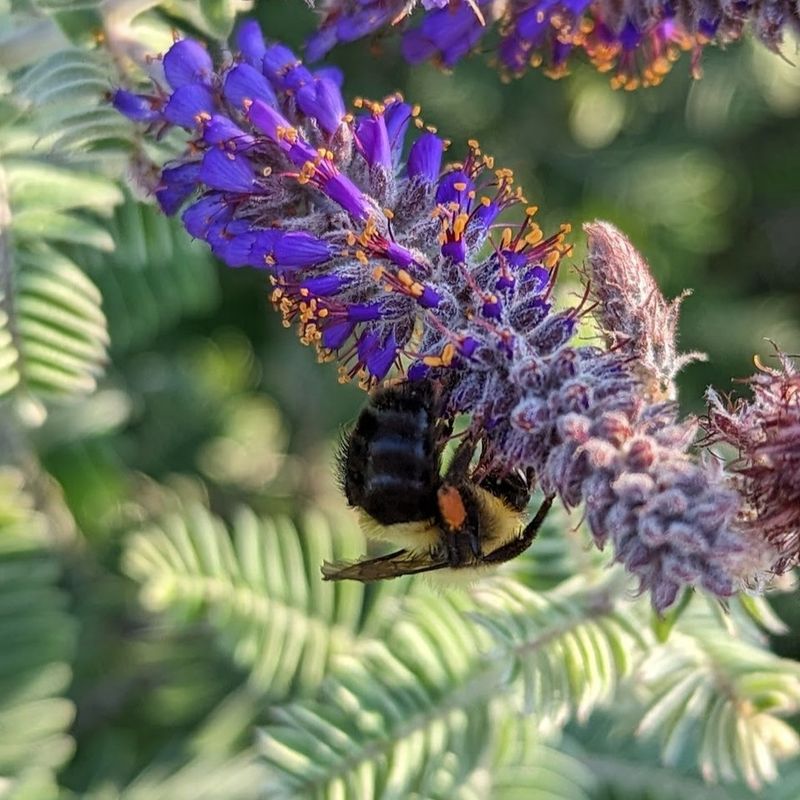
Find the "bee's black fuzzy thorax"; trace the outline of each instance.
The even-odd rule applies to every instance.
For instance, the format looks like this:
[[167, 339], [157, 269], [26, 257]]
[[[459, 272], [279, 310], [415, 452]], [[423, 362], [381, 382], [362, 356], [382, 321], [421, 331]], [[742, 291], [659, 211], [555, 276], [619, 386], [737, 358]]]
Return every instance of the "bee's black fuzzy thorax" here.
[[349, 504], [362, 508], [381, 525], [430, 519], [436, 514], [436, 492], [440, 482], [440, 467], [439, 426], [436, 419], [435, 392], [429, 382], [403, 384], [379, 390], [362, 411], [352, 431], [342, 444], [338, 460], [341, 482]]

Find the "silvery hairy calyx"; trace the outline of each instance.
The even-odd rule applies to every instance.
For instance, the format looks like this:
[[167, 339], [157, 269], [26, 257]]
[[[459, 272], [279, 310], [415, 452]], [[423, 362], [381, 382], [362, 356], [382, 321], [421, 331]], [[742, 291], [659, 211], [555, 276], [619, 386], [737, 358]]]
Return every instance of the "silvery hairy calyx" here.
[[400, 27], [403, 31], [401, 46], [404, 57], [411, 63], [433, 60], [448, 69], [472, 51], [488, 52], [503, 75], [516, 77], [530, 67], [542, 67], [552, 78], [566, 75], [574, 58], [580, 56], [611, 77], [612, 87], [630, 90], [659, 84], [683, 52], [690, 53], [692, 74], [699, 78], [702, 49], [710, 43], [724, 45], [740, 39], [747, 29], [769, 49], [779, 51], [787, 32], [800, 30], [800, 11], [794, 0], [744, 0], [740, 2], [673, 2], [669, 0], [609, 2], [598, 0], [440, 0], [325, 0], [318, 4], [321, 16], [320, 29], [308, 42], [308, 58], [315, 61], [336, 45]]
[[[231, 52], [216, 67], [202, 44], [185, 38], [152, 64], [152, 85], [143, 91], [118, 90], [113, 97], [116, 107], [156, 137], [172, 126], [185, 131], [186, 151], [162, 168], [153, 193], [166, 214], [180, 214], [188, 233], [203, 240], [228, 266], [263, 269], [271, 284], [271, 298], [284, 320], [324, 360], [337, 360], [342, 381], [357, 378], [366, 389], [389, 377], [438, 380], [445, 389], [445, 415], [466, 415], [483, 451], [477, 470], [527, 470], [546, 493], [557, 493], [568, 508], [583, 504], [597, 546], [612, 542], [615, 558], [635, 575], [659, 612], [670, 606], [688, 584], [725, 598], [747, 585], [760, 565], [747, 530], [737, 526], [740, 495], [726, 484], [716, 462], [699, 462], [689, 453], [696, 431], [694, 421], [679, 421], [670, 398], [674, 372], [689, 358], [675, 352], [677, 304], [664, 301], [644, 262], [619, 232], [603, 222], [587, 227], [590, 249], [587, 289], [577, 303], [555, 302], [558, 264], [571, 252], [569, 225], [545, 233], [510, 170], [498, 168], [475, 140], [458, 149], [423, 122], [420, 109], [396, 94], [377, 101], [357, 99], [349, 110], [342, 97], [340, 73], [330, 68], [310, 69], [282, 44], [266, 43], [258, 26], [249, 21], [239, 29]], [[592, 311], [609, 346], [572, 343], [579, 324]], [[639, 292], [635, 304], [627, 298], [632, 288]]]

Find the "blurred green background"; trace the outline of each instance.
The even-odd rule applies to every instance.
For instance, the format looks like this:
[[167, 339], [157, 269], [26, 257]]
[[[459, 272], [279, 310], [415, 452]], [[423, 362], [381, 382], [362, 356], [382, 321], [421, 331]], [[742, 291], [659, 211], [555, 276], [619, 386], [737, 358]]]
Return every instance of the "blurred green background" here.
[[[2, 401], [2, 462], [10, 466], [0, 482], [0, 525], [22, 537], [9, 552], [6, 588], [17, 600], [3, 605], [10, 645], [22, 660], [6, 668], [9, 675], [25, 672], [25, 642], [40, 648], [30, 663], [71, 665], [71, 673], [48, 673], [42, 692], [68, 698], [0, 718], [0, 765], [27, 764], [14, 744], [14, 721], [19, 719], [41, 755], [22, 782], [0, 782], [0, 797], [71, 797], [114, 798], [253, 797], [262, 774], [235, 758], [270, 713], [263, 682], [251, 674], [263, 656], [257, 600], [220, 580], [231, 557], [222, 546], [206, 583], [197, 575], [171, 576], [165, 562], [188, 557], [177, 542], [213, 537], [221, 518], [236, 530], [285, 513], [296, 521], [323, 511], [345, 533], [355, 528], [331, 477], [334, 448], [341, 427], [353, 419], [364, 398], [354, 386], [339, 386], [334, 364], [319, 365], [270, 310], [263, 274], [225, 268], [152, 207], [120, 195], [104, 209], [90, 208], [112, 243], [65, 233], [52, 245], [88, 275], [100, 293], [80, 302], [102, 307], [110, 337], [108, 366], [95, 391], [78, 402], [53, 402], [31, 376]], [[386, 38], [377, 45], [361, 42], [343, 48], [329, 60], [344, 69], [346, 97], [380, 97], [397, 90], [422, 106], [424, 120], [453, 141], [453, 157], [467, 138], [477, 138], [500, 165], [512, 168], [547, 230], [572, 222], [576, 264], [583, 258], [581, 223], [600, 217], [621, 227], [646, 257], [667, 297], [692, 287], [681, 322], [682, 349], [707, 351], [710, 361], [690, 366], [680, 380], [683, 410], [700, 414], [706, 385], [730, 389], [732, 378], [750, 375], [755, 352], [769, 364], [768, 336], [789, 352], [800, 353], [800, 68], [748, 41], [725, 50], [706, 48], [703, 81], [690, 80], [688, 57], [679, 61], [661, 87], [630, 94], [610, 91], [606, 78], [577, 63], [569, 77], [555, 83], [536, 71], [506, 86], [479, 56], [446, 75], [427, 65], [412, 70], [399, 59], [397, 39]], [[654, 753], [644, 748], [640, 774], [631, 766], [624, 789], [612, 779], [600, 754], [580, 762], [601, 781], [585, 795], [553, 792], [552, 797], [752, 797], [748, 789], [704, 789], [695, 773], [656, 772]], [[602, 564], [573, 538], [569, 565], [562, 574], [561, 549], [546, 538], [541, 548], [512, 567], [512, 573], [533, 588], [550, 588], [583, 563]], [[314, 24], [314, 13], [298, 0], [258, 3], [265, 34], [298, 48]], [[42, 151], [40, 134], [18, 133], [31, 109], [19, 104], [0, 132], [11, 178], [15, 160]], [[204, 30], [184, 3], [164, 3], [144, 40], [167, 44], [170, 25]], [[120, 155], [77, 147], [63, 163], [100, 175], [115, 175]], [[371, 610], [412, 589], [403, 586], [359, 595], [358, 630], [381, 634]], [[597, 717], [575, 740], [602, 754], [609, 721]], [[40, 234], [29, 218], [13, 232], [21, 252], [38, 253]], [[777, 600], [791, 628], [800, 629], [796, 594]], [[20, 269], [18, 310], [41, 291]], [[800, 644], [793, 636], [774, 636], [777, 652], [799, 659]], [[287, 687], [281, 699], [302, 697], [302, 665]], [[348, 595], [337, 595], [338, 611], [319, 625], [344, 625], [338, 616]], [[11, 211], [19, 212], [18, 183], [10, 180]], [[74, 41], [84, 43], [79, 23], [67, 18]], [[38, 622], [14, 625], [26, 607]], [[800, 778], [775, 797], [795, 797]], [[550, 534], [573, 525], [557, 515]], [[565, 299], [575, 282], [565, 273], [561, 282]], [[314, 575], [316, 550], [302, 553]], [[60, 3], [32, 4], [54, 14]], [[60, 769], [57, 790], [48, 768]], [[140, 527], [152, 538], [129, 538]], [[301, 590], [314, 597], [316, 581]], [[40, 738], [29, 720], [41, 721]]]

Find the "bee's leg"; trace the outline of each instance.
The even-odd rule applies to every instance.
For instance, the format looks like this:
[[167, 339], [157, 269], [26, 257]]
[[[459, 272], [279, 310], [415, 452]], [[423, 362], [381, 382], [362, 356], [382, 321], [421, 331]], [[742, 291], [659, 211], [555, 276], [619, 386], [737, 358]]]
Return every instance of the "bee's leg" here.
[[499, 476], [492, 473], [488, 474], [477, 484], [483, 489], [502, 500], [513, 509], [521, 512], [525, 510], [530, 500], [530, 480], [518, 472], [513, 472], [507, 475]]
[[471, 487], [463, 480], [459, 483], [450, 483], [445, 480], [437, 491], [438, 520], [442, 533], [442, 541], [446, 557], [451, 567], [463, 566], [481, 557], [480, 513]]
[[554, 501], [554, 494], [545, 498], [534, 516], [522, 532], [520, 536], [495, 550], [482, 556], [482, 562], [487, 563], [502, 563], [510, 560], [518, 556], [531, 546]]
[[467, 478], [471, 462], [477, 443], [472, 437], [467, 437], [458, 446], [444, 475], [437, 496], [440, 522], [444, 533], [443, 540], [446, 558], [451, 567], [462, 566], [480, 556], [480, 537], [478, 527], [478, 511], [471, 493], [467, 486]]
[[460, 484], [467, 476], [469, 471], [469, 467], [477, 445], [476, 441], [468, 436], [459, 444], [443, 478], [443, 482], [447, 484]]

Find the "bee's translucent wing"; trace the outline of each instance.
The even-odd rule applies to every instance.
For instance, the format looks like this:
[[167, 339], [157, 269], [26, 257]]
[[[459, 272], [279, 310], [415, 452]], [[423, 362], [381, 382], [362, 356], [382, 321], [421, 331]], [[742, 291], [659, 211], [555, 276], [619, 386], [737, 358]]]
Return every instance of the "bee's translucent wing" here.
[[323, 580], [357, 580], [363, 582], [368, 582], [427, 572], [448, 567], [447, 561], [442, 559], [435, 559], [429, 555], [412, 555], [405, 549], [372, 559], [365, 559], [349, 562], [325, 562], [322, 567]]

